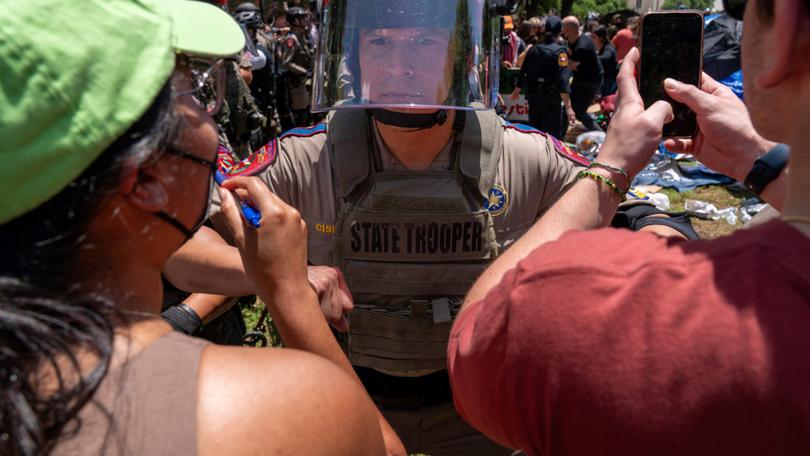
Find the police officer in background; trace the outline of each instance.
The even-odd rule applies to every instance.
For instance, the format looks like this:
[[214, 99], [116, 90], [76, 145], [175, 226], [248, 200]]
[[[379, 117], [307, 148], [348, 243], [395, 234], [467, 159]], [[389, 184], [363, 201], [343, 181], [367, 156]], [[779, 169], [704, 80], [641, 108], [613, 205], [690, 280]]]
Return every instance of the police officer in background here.
[[563, 104], [570, 121], [574, 121], [574, 114], [569, 96], [570, 90], [568, 82], [568, 50], [558, 42], [561, 32], [562, 22], [558, 16], [550, 16], [545, 19], [543, 29], [542, 42], [532, 47], [528, 52], [520, 71], [515, 89], [511, 95], [511, 99], [517, 99], [521, 89], [525, 90], [526, 95], [529, 106], [529, 124], [541, 131], [547, 132], [556, 138], [561, 140], [565, 137], [563, 113]]
[[265, 57], [266, 63], [263, 67], [252, 71], [252, 81], [249, 85], [251, 94], [261, 113], [267, 120], [263, 129], [263, 138], [268, 139], [278, 135], [278, 123], [276, 119], [275, 98], [275, 87], [276, 81], [275, 68], [274, 41], [265, 35], [263, 18], [261, 12], [257, 6], [251, 3], [242, 3], [235, 9], [234, 18], [248, 31], [248, 36], [255, 48], [256, 52], [260, 53]]
[[588, 113], [588, 109], [602, 86], [604, 71], [598, 57], [598, 52], [594, 43], [588, 35], [581, 33], [579, 21], [575, 16], [567, 16], [562, 22], [563, 33], [570, 47], [569, 60], [569, 68], [574, 76], [571, 85], [571, 100], [576, 119], [581, 122], [587, 131], [597, 130], [602, 131], [592, 116]]
[[[244, 25], [249, 22], [254, 31], [253, 35], [254, 41], [258, 44], [270, 50], [272, 39], [267, 36], [264, 30], [264, 25], [262, 11], [258, 6], [250, 2], [244, 2], [235, 7], [233, 14], [237, 22]], [[254, 21], [256, 17], [258, 17], [258, 21]]]
[[243, 158], [247, 156], [255, 149], [261, 146], [262, 140], [262, 130], [267, 123], [267, 119], [256, 104], [252, 95], [250, 88], [242, 73], [252, 79], [252, 68], [249, 56], [244, 53], [240, 57], [239, 62], [227, 62], [226, 70], [225, 97], [221, 108], [214, 118], [220, 128], [224, 133], [237, 156]]
[[[309, 12], [299, 7], [291, 7], [287, 14], [287, 19], [290, 29], [282, 46], [283, 50], [281, 63], [285, 71], [286, 85], [289, 96], [289, 106], [293, 118], [291, 123], [295, 126], [306, 126], [310, 124], [311, 118], [309, 108], [311, 97], [311, 81], [315, 50], [309, 39]], [[282, 114], [288, 117], [291, 113], [287, 112]], [[285, 121], [289, 122], [289, 116]]]

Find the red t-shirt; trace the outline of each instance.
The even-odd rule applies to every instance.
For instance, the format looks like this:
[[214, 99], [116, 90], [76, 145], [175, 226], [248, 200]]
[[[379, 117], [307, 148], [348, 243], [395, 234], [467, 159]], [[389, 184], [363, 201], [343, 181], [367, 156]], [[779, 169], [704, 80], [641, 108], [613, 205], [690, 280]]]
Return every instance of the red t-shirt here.
[[460, 315], [453, 328], [448, 349], [448, 361], [456, 408], [469, 423], [506, 446], [522, 449], [533, 455], [769, 455], [810, 454], [810, 239], [778, 220], [716, 240], [687, 242], [621, 230], [568, 233], [559, 240], [536, 249], [481, 301], [473, 304]]
[[621, 62], [629, 51], [636, 45], [631, 29], [625, 28], [617, 32], [612, 41], [613, 46], [616, 48], [618, 62]]

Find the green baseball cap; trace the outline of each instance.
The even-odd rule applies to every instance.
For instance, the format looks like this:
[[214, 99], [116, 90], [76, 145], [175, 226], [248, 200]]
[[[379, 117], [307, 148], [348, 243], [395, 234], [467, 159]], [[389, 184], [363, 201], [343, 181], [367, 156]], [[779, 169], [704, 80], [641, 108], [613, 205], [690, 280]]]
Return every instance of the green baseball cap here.
[[237, 23], [224, 11], [210, 4], [187, 0], [83, 0], [79, 2], [62, 0], [0, 0], [0, 225], [25, 213], [50, 199], [75, 179], [110, 145], [143, 115], [172, 74], [177, 53], [206, 57], [227, 57], [239, 53], [245, 46], [245, 37]]

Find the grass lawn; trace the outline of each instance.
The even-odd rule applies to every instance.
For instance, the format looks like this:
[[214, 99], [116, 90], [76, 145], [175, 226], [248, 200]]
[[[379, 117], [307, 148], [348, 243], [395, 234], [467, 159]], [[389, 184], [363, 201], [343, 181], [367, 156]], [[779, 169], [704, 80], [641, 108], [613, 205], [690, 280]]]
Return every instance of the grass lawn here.
[[[684, 203], [687, 199], [703, 201], [713, 204], [720, 209], [728, 207], [739, 207], [743, 201], [754, 195], [746, 191], [730, 190], [723, 186], [708, 186], [697, 188], [691, 191], [680, 193], [670, 189], [662, 189], [661, 192], [668, 195], [671, 205], [670, 212], [684, 211]], [[737, 225], [730, 225], [722, 220], [714, 221], [691, 217], [694, 228], [703, 239], [712, 239], [729, 234], [738, 229], [743, 225], [738, 221]]]

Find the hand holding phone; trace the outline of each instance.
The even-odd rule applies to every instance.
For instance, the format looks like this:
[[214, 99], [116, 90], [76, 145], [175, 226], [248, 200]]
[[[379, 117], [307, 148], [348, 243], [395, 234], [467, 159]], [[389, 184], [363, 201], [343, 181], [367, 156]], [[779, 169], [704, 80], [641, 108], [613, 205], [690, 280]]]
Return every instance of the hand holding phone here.
[[656, 12], [645, 14], [642, 19], [640, 36], [641, 56], [638, 75], [639, 89], [646, 109], [660, 99], [668, 102], [673, 106], [674, 120], [664, 126], [663, 134], [664, 138], [692, 138], [699, 132], [695, 113], [687, 106], [674, 100], [665, 92], [663, 83], [666, 78], [671, 78], [685, 84], [700, 86], [702, 70], [703, 52], [703, 18], [699, 11], [678, 11], [676, 12]]

